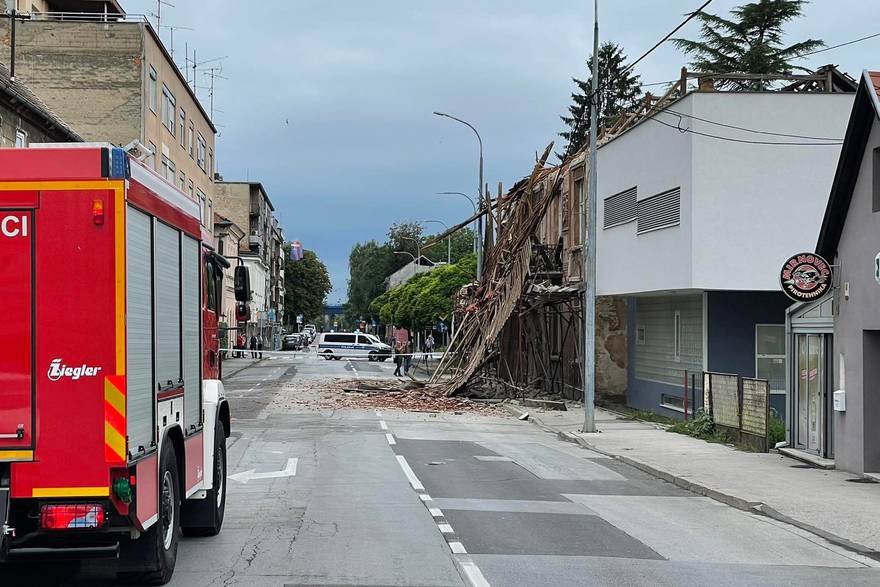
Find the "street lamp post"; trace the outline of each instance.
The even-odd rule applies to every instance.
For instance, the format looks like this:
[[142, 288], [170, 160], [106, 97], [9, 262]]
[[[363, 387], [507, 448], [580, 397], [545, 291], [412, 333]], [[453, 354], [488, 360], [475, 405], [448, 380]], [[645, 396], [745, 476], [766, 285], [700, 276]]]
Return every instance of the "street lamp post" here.
[[[448, 191], [444, 192], [439, 192], [435, 195], [459, 195], [465, 197], [472, 205], [475, 216], [477, 212], [477, 206], [472, 197], [462, 192], [453, 192]], [[478, 238], [478, 233], [476, 228], [472, 228], [473, 232], [473, 251], [475, 255], [477, 254]]]
[[[434, 114], [438, 116], [448, 118], [467, 126], [472, 130], [477, 137], [479, 144], [479, 174], [478, 193], [479, 211], [482, 212], [484, 204], [483, 189], [483, 176], [484, 170], [483, 147], [482, 139], [479, 133], [473, 125], [461, 119], [442, 112], [435, 111]], [[477, 240], [478, 244], [477, 251], [477, 280], [481, 280], [483, 263], [482, 254], [482, 237], [483, 217], [481, 214], [477, 220], [477, 225], [478, 233]]]
[[404, 240], [409, 240], [415, 242], [417, 249], [417, 255], [414, 259], [415, 264], [420, 264], [421, 254], [421, 243], [419, 239], [415, 239], [410, 237], [402, 236], [400, 238]]
[[[447, 264], [451, 264], [451, 233], [447, 237]], [[436, 223], [442, 225], [448, 232], [449, 226], [445, 223], [441, 221], [437, 220], [425, 220], [421, 222], [430, 223]]]

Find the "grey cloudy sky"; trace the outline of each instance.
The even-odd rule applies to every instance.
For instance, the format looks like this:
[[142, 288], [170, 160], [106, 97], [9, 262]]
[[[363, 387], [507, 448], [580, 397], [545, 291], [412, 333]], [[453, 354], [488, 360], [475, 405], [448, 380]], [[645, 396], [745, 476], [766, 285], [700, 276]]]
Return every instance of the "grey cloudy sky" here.
[[[530, 170], [536, 154], [562, 130], [558, 116], [566, 110], [572, 89], [571, 76], [585, 77], [592, 32], [592, 1], [556, 0], [552, 3], [518, 0], [372, 0], [368, 1], [268, 0], [262, 2], [173, 0], [174, 7], [162, 7], [163, 24], [194, 28], [175, 31], [175, 57], [182, 63], [184, 42], [197, 49], [199, 60], [223, 56], [223, 80], [216, 80], [215, 119], [221, 131], [217, 149], [218, 169], [227, 180], [261, 180], [266, 186], [289, 239], [299, 239], [328, 265], [334, 285], [330, 302], [345, 300], [349, 250], [356, 241], [382, 240], [391, 222], [436, 219], [452, 224], [464, 218], [471, 206], [463, 199], [434, 196], [435, 191], [476, 192], [478, 148], [469, 129], [430, 114], [439, 109], [471, 121], [481, 132], [485, 145], [487, 182], [509, 185]], [[698, 0], [600, 0], [600, 38], [619, 42], [633, 60], [702, 3]], [[819, 38], [831, 45], [880, 32], [880, 3], [861, 0], [815, 0], [806, 7], [806, 17], [789, 26], [790, 39]], [[856, 77], [863, 68], [880, 68], [880, 37], [802, 60], [808, 67], [833, 62]], [[668, 43], [636, 67], [644, 83], [675, 79], [686, 59]], [[127, 12], [144, 14], [156, 11], [156, 0], [122, 0]], [[715, 0], [706, 11], [725, 14], [740, 1]], [[698, 26], [691, 22], [680, 35], [697, 37]], [[167, 45], [169, 30], [161, 31]], [[207, 104], [207, 91], [198, 94]]]

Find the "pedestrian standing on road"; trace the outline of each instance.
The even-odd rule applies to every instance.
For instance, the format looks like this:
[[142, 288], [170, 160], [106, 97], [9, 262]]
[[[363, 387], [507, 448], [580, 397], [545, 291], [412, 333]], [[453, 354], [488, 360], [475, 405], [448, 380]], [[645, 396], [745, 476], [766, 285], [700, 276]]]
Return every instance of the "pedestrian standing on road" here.
[[256, 350], [257, 348], [257, 339], [255, 335], [251, 335], [250, 342], [251, 358], [256, 358], [257, 356]]
[[406, 348], [405, 353], [403, 360], [404, 371], [404, 375], [408, 375], [410, 369], [412, 364], [413, 348], [412, 340], [406, 344]]
[[263, 354], [262, 352], [264, 348], [264, 338], [262, 334], [260, 334], [257, 341], [257, 346], [259, 353], [259, 359], [263, 359]]
[[402, 343], [398, 341], [394, 346], [394, 361], [396, 368], [393, 375], [398, 377], [402, 376], [401, 371], [403, 364], [404, 359], [403, 354], [405, 351], [405, 347]]
[[433, 335], [433, 333], [429, 333], [429, 334], [425, 341], [425, 348], [426, 352], [431, 359], [432, 357], [432, 353], [434, 348], [435, 342]]

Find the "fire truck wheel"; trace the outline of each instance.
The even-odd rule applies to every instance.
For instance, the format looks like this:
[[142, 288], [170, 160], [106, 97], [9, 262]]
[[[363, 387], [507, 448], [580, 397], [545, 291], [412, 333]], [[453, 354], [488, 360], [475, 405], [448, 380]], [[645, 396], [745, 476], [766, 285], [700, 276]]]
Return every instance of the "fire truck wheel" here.
[[181, 504], [177, 461], [172, 443], [168, 441], [164, 443], [160, 459], [159, 482], [159, 516], [157, 522], [139, 538], [151, 553], [145, 565], [149, 569], [139, 572], [125, 572], [117, 574], [120, 581], [131, 584], [150, 585], [163, 585], [169, 582], [174, 572], [180, 535], [180, 520]]
[[224, 520], [226, 500], [226, 436], [224, 424], [218, 420], [215, 425], [214, 446], [213, 481], [213, 488], [208, 490], [205, 498], [201, 500], [192, 500], [185, 503], [183, 534], [187, 536], [214, 536], [220, 532]]

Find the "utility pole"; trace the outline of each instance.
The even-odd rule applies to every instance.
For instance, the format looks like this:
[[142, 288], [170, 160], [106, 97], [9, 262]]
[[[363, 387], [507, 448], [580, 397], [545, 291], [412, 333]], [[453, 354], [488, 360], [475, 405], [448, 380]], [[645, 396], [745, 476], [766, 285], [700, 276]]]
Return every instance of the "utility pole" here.
[[14, 7], [11, 12], [11, 41], [10, 64], [10, 80], [13, 84], [15, 82], [16, 64], [16, 30], [17, 12]]
[[[596, 432], [595, 421], [595, 360], [596, 256], [597, 178], [597, 151], [599, 92], [598, 67], [599, 34], [598, 13], [598, 0], [594, 0], [594, 28], [592, 74], [592, 86], [589, 145], [590, 155], [589, 178], [589, 190], [585, 197], [582, 193], [581, 210], [581, 235], [588, 237], [581, 242], [585, 243], [583, 277], [585, 285], [584, 300], [584, 404], [585, 414], [582, 432], [587, 433]], [[584, 215], [585, 208], [588, 208], [587, 219]], [[583, 202], [584, 197], [589, 201]]]

